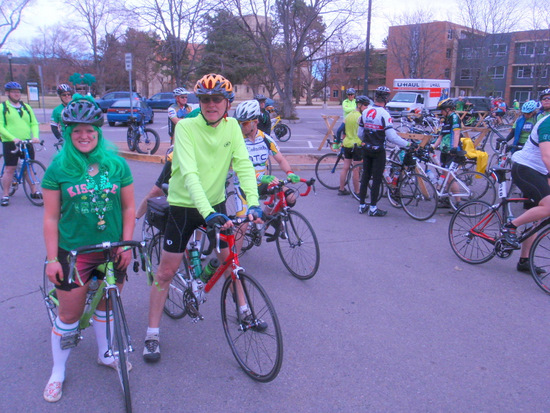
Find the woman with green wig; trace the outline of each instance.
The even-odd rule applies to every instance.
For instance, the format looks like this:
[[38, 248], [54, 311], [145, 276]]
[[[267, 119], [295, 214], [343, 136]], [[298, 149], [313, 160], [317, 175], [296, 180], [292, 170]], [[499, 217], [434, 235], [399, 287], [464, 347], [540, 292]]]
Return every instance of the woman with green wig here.
[[[65, 372], [65, 365], [71, 349], [61, 345], [61, 337], [77, 333], [79, 320], [83, 312], [87, 290], [93, 276], [101, 277], [94, 269], [105, 261], [102, 252], [78, 255], [74, 282], [68, 283], [69, 266], [68, 261], [69, 251], [84, 245], [130, 240], [133, 236], [135, 219], [134, 189], [132, 176], [126, 161], [118, 155], [115, 147], [104, 139], [101, 127], [103, 123], [103, 113], [92, 97], [76, 94], [63, 111], [62, 118], [65, 125], [63, 136], [65, 142], [62, 150], [53, 160], [42, 181], [44, 204], [44, 236], [47, 253], [46, 274], [55, 285], [59, 302], [58, 315], [51, 332], [51, 344], [53, 359], [52, 373], [43, 394], [46, 401], [55, 402], [61, 398]], [[105, 322], [112, 322], [112, 314], [106, 314], [103, 300], [98, 306], [93, 316], [93, 324], [98, 346], [98, 364], [116, 369], [116, 363], [112, 357], [104, 357], [108, 349]], [[119, 249], [115, 273], [120, 289], [125, 278], [126, 269], [131, 260], [131, 251]]]

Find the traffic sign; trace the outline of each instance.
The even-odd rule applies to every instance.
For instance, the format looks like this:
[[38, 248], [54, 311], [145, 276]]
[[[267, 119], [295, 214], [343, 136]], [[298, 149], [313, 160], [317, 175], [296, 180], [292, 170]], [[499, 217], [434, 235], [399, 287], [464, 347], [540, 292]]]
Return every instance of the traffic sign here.
[[132, 53], [126, 53], [125, 56], [125, 68], [127, 71], [131, 71], [132, 69]]

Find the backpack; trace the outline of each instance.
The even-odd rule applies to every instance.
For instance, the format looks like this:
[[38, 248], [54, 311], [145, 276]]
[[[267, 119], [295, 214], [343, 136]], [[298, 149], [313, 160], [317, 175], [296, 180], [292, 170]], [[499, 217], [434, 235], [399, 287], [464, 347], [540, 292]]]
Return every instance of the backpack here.
[[[6, 114], [10, 112], [8, 111], [11, 109], [8, 108], [7, 101], [4, 101], [2, 104], [3, 108], [2, 110], [4, 122], [4, 125], [7, 126], [7, 119]], [[22, 107], [28, 114], [30, 119], [32, 120], [31, 112], [30, 111], [26, 104], [23, 102], [21, 102]], [[21, 116], [22, 118], [22, 114], [21, 112]]]

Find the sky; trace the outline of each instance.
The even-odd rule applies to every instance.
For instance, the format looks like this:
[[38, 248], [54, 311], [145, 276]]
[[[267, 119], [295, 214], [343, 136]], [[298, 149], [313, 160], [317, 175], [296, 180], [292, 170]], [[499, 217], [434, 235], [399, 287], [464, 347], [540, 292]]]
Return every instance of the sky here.
[[[27, 41], [36, 36], [38, 27], [51, 25], [57, 22], [63, 22], [66, 17], [67, 7], [61, 0], [35, 0], [35, 2], [24, 11], [22, 22], [16, 31], [11, 35], [0, 54], [10, 51], [16, 55], [23, 53], [24, 48], [17, 43]], [[382, 41], [387, 35], [389, 24], [389, 18], [398, 13], [408, 12], [412, 9], [410, 0], [372, 0], [373, 8], [371, 31], [371, 43], [376, 47], [382, 47]], [[456, 7], [456, 0], [439, 1], [431, 0], [421, 0], [422, 7], [430, 6], [435, 20], [449, 20], [449, 16], [457, 14]], [[367, 15], [361, 20], [357, 21], [363, 39], [366, 37], [366, 31]]]

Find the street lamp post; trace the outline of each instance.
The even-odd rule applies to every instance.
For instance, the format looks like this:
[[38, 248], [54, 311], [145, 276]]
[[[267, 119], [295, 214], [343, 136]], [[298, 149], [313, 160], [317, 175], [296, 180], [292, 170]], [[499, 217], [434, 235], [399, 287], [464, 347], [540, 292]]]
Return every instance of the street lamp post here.
[[11, 52], [8, 52], [7, 55], [9, 63], [10, 79], [10, 81], [13, 81], [12, 61], [12, 58], [13, 56]]
[[366, 45], [365, 72], [364, 83], [364, 95], [368, 95], [369, 72], [370, 56], [370, 38], [371, 22], [371, 18], [372, 0], [368, 0], [368, 5], [367, 30]]

